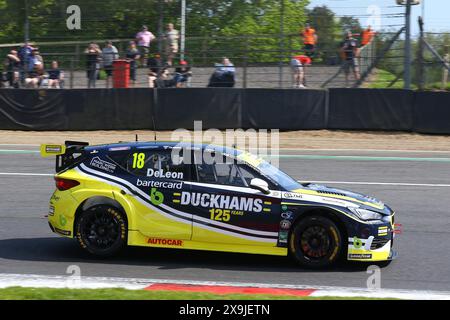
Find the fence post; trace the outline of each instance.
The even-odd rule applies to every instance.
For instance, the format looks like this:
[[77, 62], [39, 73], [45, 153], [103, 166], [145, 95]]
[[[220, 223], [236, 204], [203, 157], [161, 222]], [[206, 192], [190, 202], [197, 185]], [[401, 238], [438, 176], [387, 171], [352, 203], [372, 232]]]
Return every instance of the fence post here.
[[[443, 67], [442, 81], [442, 85], [441, 89], [444, 90], [446, 90], [447, 86], [449, 72], [447, 68]], [[450, 57], [449, 53], [446, 53], [444, 57], [444, 60], [448, 67], [450, 61]], [[447, 51], [448, 50], [448, 46], [446, 46]]]
[[247, 87], [247, 81], [248, 63], [248, 47], [249, 49], [248, 41], [248, 37], [245, 37], [244, 51], [243, 72], [243, 88], [246, 89]]
[[71, 59], [70, 70], [70, 89], [73, 89], [74, 85], [74, 58]]

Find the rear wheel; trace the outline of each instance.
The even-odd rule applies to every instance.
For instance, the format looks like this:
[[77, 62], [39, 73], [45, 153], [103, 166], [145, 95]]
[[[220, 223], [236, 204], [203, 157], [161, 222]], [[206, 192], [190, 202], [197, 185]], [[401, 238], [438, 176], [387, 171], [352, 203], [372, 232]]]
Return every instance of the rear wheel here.
[[303, 266], [313, 268], [321, 268], [333, 265], [338, 259], [342, 251], [342, 245], [343, 243], [340, 230], [333, 221], [323, 216], [311, 216], [303, 219], [294, 227], [290, 236], [289, 247], [291, 254], [298, 263]]
[[127, 224], [123, 213], [111, 206], [103, 205], [97, 205], [86, 210], [81, 213], [77, 220], [75, 228], [76, 232], [76, 237], [80, 246], [91, 254], [102, 257], [107, 257], [115, 255], [126, 246], [127, 240]]

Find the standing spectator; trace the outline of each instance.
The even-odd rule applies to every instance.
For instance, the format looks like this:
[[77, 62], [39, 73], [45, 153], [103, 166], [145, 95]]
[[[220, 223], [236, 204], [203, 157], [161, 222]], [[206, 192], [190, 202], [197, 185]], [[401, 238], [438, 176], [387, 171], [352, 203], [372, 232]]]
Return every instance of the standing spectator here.
[[235, 83], [235, 76], [236, 70], [232, 62], [226, 57], [224, 57], [221, 64], [215, 64], [215, 71], [211, 77], [209, 82], [208, 87], [234, 87]]
[[180, 64], [175, 70], [175, 74], [174, 78], [176, 85], [177, 88], [181, 88], [187, 84], [189, 85], [189, 81], [192, 76], [191, 68], [186, 61], [182, 60], [181, 62], [180, 60]]
[[157, 53], [147, 61], [147, 65], [149, 69], [148, 77], [149, 85], [150, 89], [155, 87], [155, 83], [163, 69], [163, 63], [160, 54]]
[[366, 28], [368, 29], [363, 30], [361, 34], [361, 48], [371, 43], [375, 35], [375, 33], [372, 29], [370, 25]]
[[149, 32], [148, 27], [144, 25], [139, 33], [137, 33], [136, 37], [136, 41], [140, 52], [141, 58], [141, 65], [146, 65], [150, 48], [150, 42], [156, 38], [153, 34], [153, 33]]
[[354, 75], [355, 81], [358, 81], [360, 78], [359, 68], [357, 60], [359, 55], [359, 52], [357, 40], [353, 37], [352, 32], [348, 31], [346, 35], [346, 39], [341, 43], [341, 56], [343, 60], [343, 68], [345, 73], [346, 81], [346, 85], [348, 88], [349, 74], [351, 70]]
[[19, 56], [21, 68], [20, 66], [20, 82], [24, 85], [25, 77], [28, 71], [29, 61], [32, 55], [33, 48], [28, 41], [26, 41], [23, 46], [19, 48], [18, 56]]
[[303, 39], [304, 46], [304, 50], [307, 56], [311, 58], [314, 56], [318, 39], [315, 28], [311, 28], [311, 27], [309, 23], [307, 23], [304, 30], [301, 32], [301, 36]]
[[306, 86], [305, 68], [307, 65], [311, 65], [312, 61], [308, 56], [304, 55], [297, 55], [299, 56], [294, 56], [291, 60], [291, 66], [293, 74], [294, 82], [293, 88], [305, 88]]
[[107, 41], [106, 43], [106, 47], [102, 49], [103, 68], [106, 74], [106, 87], [109, 88], [111, 77], [112, 79], [113, 71], [113, 62], [119, 58], [118, 51], [118, 49], [113, 45], [112, 41]]
[[179, 31], [174, 29], [174, 25], [172, 23], [168, 23], [164, 39], [167, 62], [169, 66], [172, 66], [173, 60], [178, 52]]
[[64, 76], [64, 75], [63, 71], [59, 69], [59, 65], [57, 61], [52, 61], [51, 69], [49, 70], [48, 71], [48, 87], [58, 89], [63, 88]]
[[15, 50], [11, 50], [11, 51], [7, 56], [5, 60], [5, 65], [7, 73], [7, 77], [6, 78], [9, 83], [9, 86], [13, 88], [19, 88], [19, 73], [21, 69], [21, 61], [19, 57], [18, 52]]
[[135, 41], [130, 41], [128, 51], [127, 49], [126, 56], [126, 60], [129, 62], [130, 66], [130, 80], [132, 81], [132, 85], [135, 86], [136, 82], [137, 61], [140, 59], [140, 54], [138, 49], [137, 49]]
[[88, 88], [95, 88], [100, 66], [101, 53], [102, 53], [99, 47], [96, 43], [90, 43], [88, 47], [85, 51], [86, 57], [86, 66], [88, 82]]

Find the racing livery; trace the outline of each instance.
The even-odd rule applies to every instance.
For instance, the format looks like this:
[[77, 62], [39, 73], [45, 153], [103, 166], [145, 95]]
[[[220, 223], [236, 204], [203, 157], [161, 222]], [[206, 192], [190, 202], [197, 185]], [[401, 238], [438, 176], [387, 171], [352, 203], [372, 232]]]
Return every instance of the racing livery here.
[[264, 160], [246, 152], [224, 147], [167, 142], [125, 143], [91, 146], [86, 143], [67, 141], [65, 145], [43, 145], [40, 150], [43, 157], [56, 156], [56, 190], [51, 198], [48, 219], [52, 231], [66, 237], [75, 238], [83, 249], [97, 256], [111, 256], [127, 245], [277, 255], [291, 255], [302, 265], [310, 267], [323, 267], [333, 264], [341, 257], [351, 260], [366, 261], [386, 261], [393, 258], [394, 212], [385, 204], [368, 196], [315, 184], [298, 182]]

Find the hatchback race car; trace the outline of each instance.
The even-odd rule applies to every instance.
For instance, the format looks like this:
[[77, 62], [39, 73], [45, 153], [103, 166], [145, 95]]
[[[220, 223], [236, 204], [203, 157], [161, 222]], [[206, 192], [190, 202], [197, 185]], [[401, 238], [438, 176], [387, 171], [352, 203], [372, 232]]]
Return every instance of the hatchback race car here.
[[309, 267], [322, 267], [331, 265], [341, 257], [348, 260], [367, 261], [388, 261], [394, 257], [394, 213], [392, 209], [376, 199], [356, 193], [315, 184], [298, 182], [268, 162], [249, 153], [226, 147], [169, 142], [146, 142], [124, 143], [90, 146], [86, 143], [66, 141], [65, 145], [41, 145], [41, 153], [43, 157], [56, 156], [56, 189], [51, 198], [48, 218], [51, 231], [63, 236], [76, 239], [81, 247], [93, 255], [105, 257], [114, 255], [126, 246], [136, 246], [189, 249], [272, 255], [290, 255], [301, 265]]

